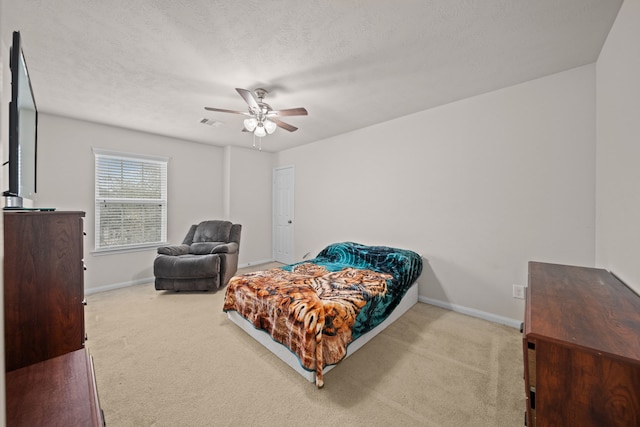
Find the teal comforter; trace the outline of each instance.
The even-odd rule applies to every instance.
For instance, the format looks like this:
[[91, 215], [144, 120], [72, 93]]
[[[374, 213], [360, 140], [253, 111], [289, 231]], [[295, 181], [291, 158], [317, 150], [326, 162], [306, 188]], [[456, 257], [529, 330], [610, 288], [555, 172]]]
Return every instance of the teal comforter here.
[[282, 267], [284, 270], [291, 271], [297, 264], [312, 263], [323, 266], [330, 271], [339, 271], [347, 267], [372, 270], [377, 272], [391, 274], [393, 278], [387, 280], [387, 292], [383, 295], [379, 295], [371, 298], [359, 313], [352, 331], [352, 336], [354, 340], [363, 334], [374, 328], [388, 317], [398, 304], [412, 284], [416, 281], [422, 271], [423, 265], [421, 256], [412, 251], [384, 246], [368, 246], [352, 242], [343, 242], [329, 245], [324, 249], [313, 259]]

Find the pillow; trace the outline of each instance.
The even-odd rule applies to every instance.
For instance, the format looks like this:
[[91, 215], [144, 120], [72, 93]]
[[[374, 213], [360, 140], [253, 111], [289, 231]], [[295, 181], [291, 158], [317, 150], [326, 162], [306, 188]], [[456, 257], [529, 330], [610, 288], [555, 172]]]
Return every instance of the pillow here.
[[201, 222], [197, 227], [194, 234], [193, 242], [228, 242], [232, 225], [230, 221], [211, 220]]

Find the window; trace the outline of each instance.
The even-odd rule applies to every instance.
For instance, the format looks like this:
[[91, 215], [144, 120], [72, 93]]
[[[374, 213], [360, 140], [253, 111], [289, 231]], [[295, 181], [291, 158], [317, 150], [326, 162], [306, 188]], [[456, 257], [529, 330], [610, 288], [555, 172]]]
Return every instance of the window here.
[[95, 251], [104, 251], [132, 249], [157, 246], [166, 242], [167, 202], [167, 158], [121, 153], [94, 149], [95, 159]]

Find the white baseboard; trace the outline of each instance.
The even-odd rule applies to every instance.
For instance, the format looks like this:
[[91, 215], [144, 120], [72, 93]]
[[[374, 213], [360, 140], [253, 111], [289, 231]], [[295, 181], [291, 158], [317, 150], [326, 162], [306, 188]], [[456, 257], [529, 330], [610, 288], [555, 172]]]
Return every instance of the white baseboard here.
[[[101, 286], [93, 288], [85, 288], [85, 295], [107, 291], [121, 288], [131, 286], [149, 283], [154, 281], [155, 279], [152, 275], [152, 277], [140, 279], [124, 282], [106, 285]], [[263, 260], [249, 262], [238, 266], [238, 268], [242, 268], [264, 264], [274, 262], [274, 259], [269, 259]]]
[[238, 268], [244, 268], [248, 267], [253, 266], [270, 263], [276, 261], [272, 258], [270, 259], [254, 261], [238, 265]]
[[421, 302], [433, 305], [474, 317], [490, 321], [496, 323], [501, 324], [515, 328], [520, 329], [522, 321], [505, 317], [482, 311], [450, 303], [421, 296], [417, 299]]
[[85, 288], [85, 295], [90, 295], [90, 294], [102, 292], [126, 287], [131, 286], [145, 284], [152, 282], [156, 279], [153, 276], [148, 278], [138, 279], [136, 280], [107, 285], [101, 286], [94, 288]]
[[[428, 298], [423, 296], [419, 296], [418, 301], [474, 317], [479, 318], [518, 329], [520, 329], [522, 322], [521, 320], [513, 319], [478, 310], [439, 300]], [[102, 286], [94, 288], [85, 289], [85, 295], [117, 289], [125, 287], [144, 284], [154, 282], [154, 277], [140, 279]], [[274, 262], [273, 258], [265, 260], [250, 262], [237, 267], [242, 268]]]

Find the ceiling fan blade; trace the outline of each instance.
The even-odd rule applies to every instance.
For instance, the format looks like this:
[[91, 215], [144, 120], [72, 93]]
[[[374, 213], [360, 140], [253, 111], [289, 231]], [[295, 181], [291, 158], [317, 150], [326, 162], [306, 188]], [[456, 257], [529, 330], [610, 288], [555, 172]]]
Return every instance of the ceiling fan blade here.
[[236, 88], [236, 90], [242, 97], [249, 106], [249, 107], [255, 114], [259, 113], [260, 109], [260, 108], [254, 96], [251, 91], [244, 89], [240, 88]]
[[274, 110], [269, 113], [276, 113], [274, 114], [281, 117], [288, 116], [297, 116], [308, 115], [308, 113], [306, 109], [302, 107], [298, 107], [300, 108], [293, 108], [281, 110]]
[[298, 128], [294, 126], [287, 123], [281, 121], [276, 118], [272, 118], [273, 122], [275, 122], [277, 126], [288, 131], [293, 132], [297, 130]]
[[223, 109], [210, 107], [205, 107], [204, 106], [205, 110], [217, 112], [231, 113], [236, 114], [241, 114], [248, 115], [248, 113], [234, 110]]

